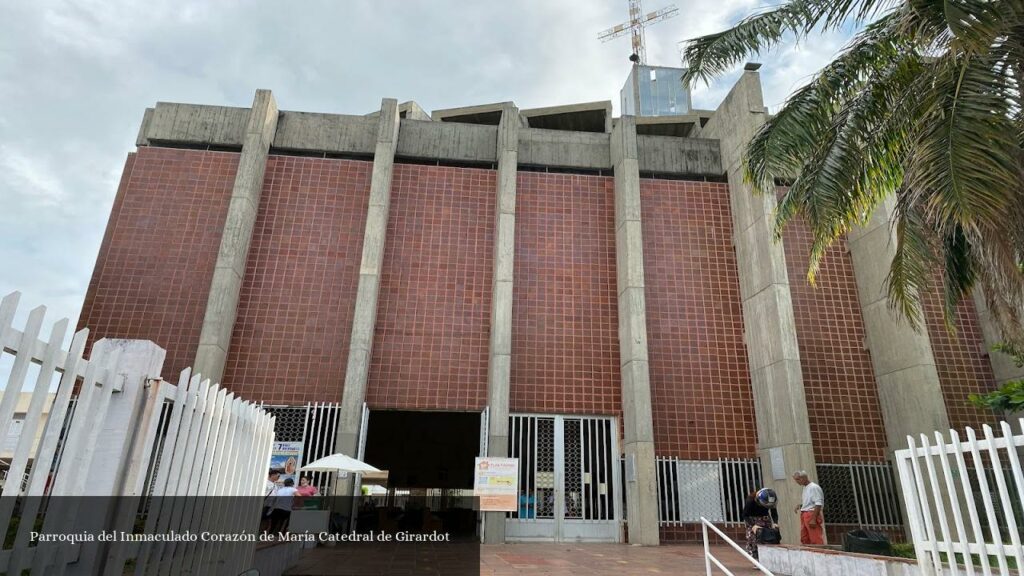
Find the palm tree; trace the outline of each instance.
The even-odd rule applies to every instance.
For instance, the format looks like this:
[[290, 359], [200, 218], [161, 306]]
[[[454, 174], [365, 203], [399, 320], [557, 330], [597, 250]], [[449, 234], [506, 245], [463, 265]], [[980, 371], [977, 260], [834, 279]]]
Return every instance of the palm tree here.
[[808, 276], [811, 283], [826, 249], [854, 226], [865, 222], [882, 200], [895, 195], [894, 225], [897, 246], [886, 283], [890, 305], [916, 328], [922, 324], [921, 295], [941, 287], [947, 324], [952, 328], [955, 308], [974, 286], [980, 285], [1009, 342], [1024, 343], [1021, 319], [1024, 302], [1024, 276], [1019, 268], [1024, 250], [1024, 185], [1022, 93], [1024, 82], [1024, 0], [793, 0], [744, 19], [729, 30], [687, 41], [683, 50], [688, 69], [684, 82], [707, 81], [737, 65], [753, 54], [770, 49], [785, 40], [852, 26], [859, 30], [848, 46], [791, 97], [749, 143], [744, 160], [745, 178], [759, 193], [774, 193], [779, 182], [790, 185], [777, 205], [776, 234], [797, 215], [807, 220], [813, 235]]

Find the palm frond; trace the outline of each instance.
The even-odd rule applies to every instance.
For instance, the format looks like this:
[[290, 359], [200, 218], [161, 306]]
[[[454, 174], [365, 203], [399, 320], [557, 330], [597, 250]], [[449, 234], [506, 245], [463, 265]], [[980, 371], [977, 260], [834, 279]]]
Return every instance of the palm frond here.
[[1024, 125], [1024, 0], [792, 0], [746, 19], [727, 31], [691, 40], [684, 50], [689, 65], [687, 80], [708, 79], [727, 70], [751, 54], [772, 48], [791, 36], [799, 40], [813, 32], [880, 17], [865, 26], [849, 46], [806, 85], [796, 91], [779, 112], [766, 121], [749, 144], [744, 155], [744, 178], [759, 193], [776, 193], [775, 183], [781, 179], [792, 183], [778, 201], [775, 235], [794, 217], [804, 217], [812, 232], [808, 278], [813, 282], [818, 265], [830, 245], [857, 224], [863, 223], [886, 197], [896, 197], [893, 221], [897, 251], [885, 284], [891, 306], [918, 329], [922, 322], [921, 296], [940, 288], [946, 322], [951, 326], [958, 306], [976, 284], [983, 287], [992, 312], [1008, 337], [1024, 345]]
[[886, 281], [886, 287], [890, 308], [895, 311], [915, 329], [920, 329], [923, 325], [922, 294], [933, 287], [932, 279], [936, 268], [934, 239], [929, 232], [924, 216], [917, 208], [908, 202], [909, 194], [898, 194], [892, 218], [896, 241], [895, 252]]
[[849, 21], [862, 22], [894, 4], [893, 0], [791, 0], [785, 4], [753, 15], [740, 21], [730, 29], [721, 32], [687, 40], [683, 49], [683, 57], [687, 69], [683, 79], [684, 83], [691, 84], [697, 80], [706, 82], [728, 70], [749, 56], [773, 48], [789, 33], [799, 40], [816, 29], [827, 30], [837, 28]]
[[1011, 95], [1007, 77], [992, 72], [993, 61], [988, 55], [948, 54], [930, 65], [931, 76], [934, 80], [930, 91], [922, 94], [918, 136], [907, 161], [907, 187], [922, 198], [920, 205], [929, 211], [931, 218], [941, 231], [959, 226], [968, 237], [976, 237], [980, 229], [997, 227], [1001, 224], [1021, 185], [1020, 151], [1009, 109]]

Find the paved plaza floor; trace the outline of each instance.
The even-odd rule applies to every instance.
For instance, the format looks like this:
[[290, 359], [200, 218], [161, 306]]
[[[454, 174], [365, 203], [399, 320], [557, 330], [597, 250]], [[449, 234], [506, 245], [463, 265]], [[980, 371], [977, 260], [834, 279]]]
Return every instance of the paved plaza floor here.
[[[702, 545], [664, 545], [657, 547], [642, 547], [619, 544], [530, 544], [483, 545], [480, 550], [480, 576], [525, 576], [529, 575], [560, 576], [578, 575], [595, 576], [652, 575], [662, 574], [678, 576], [705, 575], [705, 568]], [[338, 549], [318, 548], [304, 553], [298, 564], [286, 573], [293, 576], [315, 576], [354, 573], [358, 570]], [[724, 546], [715, 546], [712, 552], [736, 574], [756, 574], [756, 570], [731, 549]]]

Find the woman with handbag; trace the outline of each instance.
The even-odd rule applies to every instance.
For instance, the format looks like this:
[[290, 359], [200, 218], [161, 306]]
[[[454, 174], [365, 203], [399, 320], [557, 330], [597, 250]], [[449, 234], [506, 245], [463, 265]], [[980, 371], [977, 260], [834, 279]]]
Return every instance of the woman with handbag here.
[[746, 529], [746, 550], [754, 559], [758, 559], [758, 543], [778, 543], [779, 539], [778, 524], [778, 513], [776, 509], [777, 496], [773, 489], [763, 488], [748, 495], [742, 513]]

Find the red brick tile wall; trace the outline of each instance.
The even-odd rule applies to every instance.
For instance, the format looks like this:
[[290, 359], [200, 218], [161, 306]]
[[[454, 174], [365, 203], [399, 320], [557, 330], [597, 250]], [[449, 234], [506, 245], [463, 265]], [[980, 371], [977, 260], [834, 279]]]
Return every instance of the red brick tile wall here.
[[519, 172], [517, 186], [510, 405], [513, 412], [526, 412], [617, 415], [621, 410], [621, 394], [616, 285], [613, 178], [599, 176]]
[[281, 156], [268, 157], [263, 188], [239, 302], [238, 312], [223, 381], [231, 390], [249, 399], [275, 404], [302, 404], [308, 402], [340, 402], [345, 377], [373, 162]]
[[368, 406], [375, 409], [416, 409], [483, 410], [486, 399], [493, 265], [496, 171], [490, 170], [406, 164], [395, 164], [378, 310], [367, 397]]
[[126, 190], [130, 181], [137, 153], [133, 152], [127, 155], [125, 163], [112, 206], [111, 211], [94, 267], [94, 272], [91, 278], [83, 308], [79, 321], [79, 329], [83, 328], [86, 314], [86, 310], [91, 310], [95, 303], [96, 292], [101, 277], [100, 272], [104, 269], [115, 229], [114, 222], [121, 210]]
[[728, 184], [645, 179], [641, 183], [648, 340], [656, 454], [684, 459], [711, 459], [756, 456], [756, 426], [746, 351], [736, 255], [734, 249]]
[[985, 423], [992, 424], [997, 420], [992, 412], [974, 408], [967, 400], [969, 394], [988, 392], [996, 388], [994, 375], [988, 357], [975, 307], [972, 300], [968, 299], [962, 302], [957, 309], [955, 334], [948, 331], [944, 323], [941, 298], [937, 295], [927, 294], [924, 299], [924, 315], [941, 387], [951, 426], [960, 431], [968, 425], [980, 431], [980, 426]]
[[106, 337], [148, 339], [168, 350], [163, 370], [164, 377], [175, 381], [178, 372], [194, 362], [222, 231], [239, 158], [237, 153], [142, 147], [127, 165], [83, 307], [78, 327], [90, 327], [90, 342]]
[[866, 336], [851, 256], [847, 250], [845, 239], [836, 243], [823, 259], [813, 287], [806, 281], [812, 236], [804, 221], [793, 221], [785, 228], [783, 236], [810, 425], [816, 460], [821, 463], [844, 463], [854, 461], [884, 461], [887, 443], [870, 352], [865, 349]]

